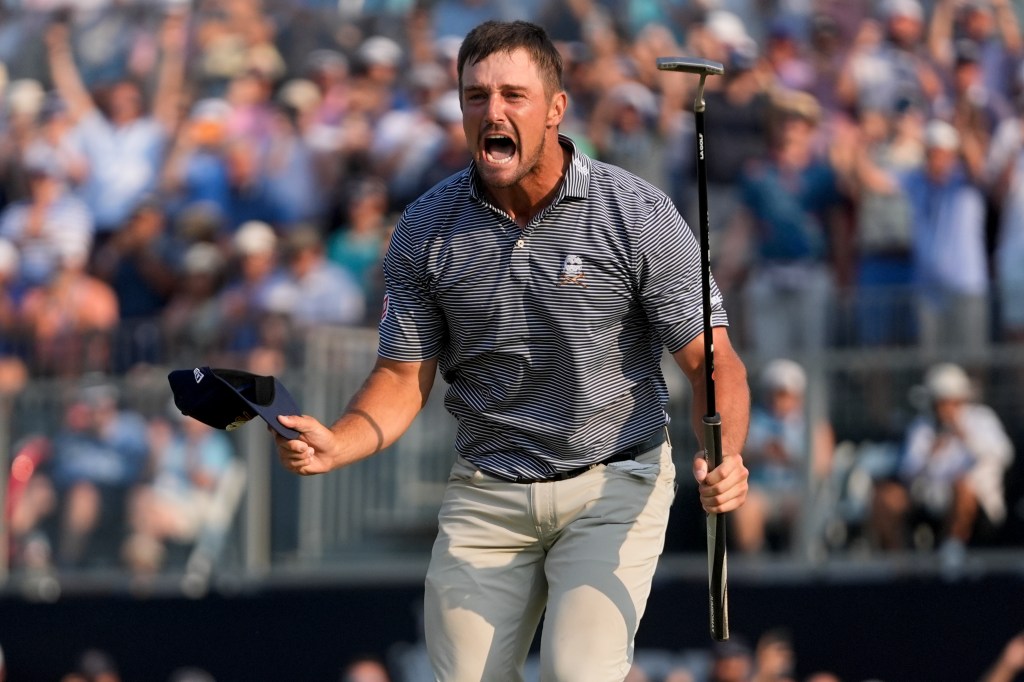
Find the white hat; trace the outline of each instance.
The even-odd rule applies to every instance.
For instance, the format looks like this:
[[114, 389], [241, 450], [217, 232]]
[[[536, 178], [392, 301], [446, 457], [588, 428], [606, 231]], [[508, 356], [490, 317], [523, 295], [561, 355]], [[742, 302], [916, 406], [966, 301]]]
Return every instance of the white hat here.
[[764, 388], [770, 391], [784, 391], [789, 393], [802, 394], [806, 388], [806, 374], [801, 366], [795, 361], [788, 359], [776, 359], [766, 364], [761, 373], [761, 381]]
[[941, 363], [931, 367], [925, 374], [924, 387], [933, 400], [947, 399], [954, 400], [968, 400], [973, 393], [970, 379], [964, 370], [958, 365], [951, 363]]
[[452, 89], [439, 96], [433, 103], [433, 111], [438, 121], [446, 125], [450, 124], [461, 123], [463, 119], [463, 114], [458, 90]]
[[645, 116], [653, 116], [657, 114], [657, 100], [653, 92], [643, 84], [635, 81], [625, 81], [613, 87], [610, 93], [612, 100], [622, 105], [630, 107]]
[[358, 49], [358, 56], [364, 63], [375, 65], [398, 66], [403, 56], [403, 51], [400, 45], [393, 40], [384, 36], [373, 36], [364, 40]]
[[211, 97], [198, 100], [192, 107], [190, 113], [190, 118], [197, 120], [204, 120], [225, 121], [231, 114], [233, 109], [231, 104], [223, 98]]
[[183, 265], [186, 274], [215, 274], [219, 272], [224, 264], [224, 260], [219, 248], [214, 244], [207, 242], [197, 242], [189, 247], [185, 253]]
[[7, 108], [13, 113], [35, 117], [41, 109], [46, 98], [46, 93], [39, 81], [29, 78], [12, 80], [7, 87]]
[[954, 126], [947, 122], [940, 119], [934, 119], [929, 121], [925, 129], [924, 138], [926, 148], [935, 148], [953, 151], [959, 149], [960, 143], [960, 137], [958, 132]]
[[244, 256], [271, 252], [277, 247], [277, 237], [272, 227], [264, 221], [252, 220], [243, 223], [235, 234], [233, 244], [237, 252]]
[[919, 21], [923, 19], [924, 14], [922, 5], [916, 0], [886, 0], [882, 5], [882, 13], [885, 18], [902, 17], [915, 19]]
[[727, 10], [716, 9], [708, 13], [705, 24], [710, 33], [720, 42], [732, 47], [748, 45], [752, 39], [745, 25], [739, 15]]
[[321, 92], [317, 85], [308, 79], [296, 78], [287, 81], [280, 89], [277, 95], [278, 101], [292, 107], [300, 112], [306, 112], [318, 106], [322, 100]]

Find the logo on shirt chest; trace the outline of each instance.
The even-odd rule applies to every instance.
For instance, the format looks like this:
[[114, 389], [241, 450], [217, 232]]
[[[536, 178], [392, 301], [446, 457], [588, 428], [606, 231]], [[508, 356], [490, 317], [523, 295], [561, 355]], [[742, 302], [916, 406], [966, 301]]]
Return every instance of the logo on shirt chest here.
[[582, 258], [575, 255], [567, 255], [563, 262], [559, 286], [569, 284], [576, 284], [583, 287], [588, 287], [587, 283], [583, 281], [585, 276]]

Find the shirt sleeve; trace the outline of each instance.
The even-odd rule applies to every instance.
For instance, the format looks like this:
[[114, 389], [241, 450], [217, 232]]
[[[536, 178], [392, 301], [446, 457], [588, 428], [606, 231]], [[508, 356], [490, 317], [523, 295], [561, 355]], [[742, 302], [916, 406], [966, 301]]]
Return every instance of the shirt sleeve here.
[[414, 362], [436, 357], [440, 354], [445, 339], [446, 321], [422, 272], [423, 245], [414, 236], [404, 215], [396, 227], [383, 262], [385, 294], [379, 327], [379, 356], [395, 360]]
[[[639, 292], [646, 315], [665, 347], [671, 352], [676, 352], [703, 333], [703, 313], [700, 249], [697, 239], [690, 228], [666, 197], [655, 205], [641, 230], [637, 265]], [[712, 326], [728, 326], [728, 321], [721, 293], [712, 275], [711, 291]]]

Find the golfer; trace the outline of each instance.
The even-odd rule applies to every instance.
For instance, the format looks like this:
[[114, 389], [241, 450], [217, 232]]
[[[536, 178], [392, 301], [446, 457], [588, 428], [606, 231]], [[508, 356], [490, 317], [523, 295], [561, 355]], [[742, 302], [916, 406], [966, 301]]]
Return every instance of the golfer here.
[[[661, 552], [675, 489], [675, 472], [666, 430], [668, 393], [660, 366], [666, 348], [694, 388], [693, 424], [699, 434], [704, 405], [700, 254], [692, 232], [663, 193], [637, 176], [587, 157], [558, 131], [567, 107], [559, 53], [542, 28], [527, 22], [485, 22], [467, 34], [458, 56], [459, 89], [472, 164], [411, 203], [400, 219], [384, 262], [387, 292], [380, 327], [379, 357], [367, 380], [330, 428], [307, 415], [278, 418], [302, 435], [294, 441], [275, 436], [280, 461], [298, 475], [322, 474], [369, 457], [399, 439], [427, 400], [438, 369], [447, 385], [446, 406], [457, 420], [456, 457], [439, 514], [439, 527], [426, 580], [425, 633], [434, 675], [441, 681], [518, 681], [542, 616], [541, 675], [545, 681], [622, 681], [631, 666], [634, 640]], [[717, 287], [712, 292], [718, 410], [724, 423], [722, 464], [711, 472], [698, 456], [692, 465], [704, 510], [721, 513], [740, 507], [747, 493], [747, 472], [740, 454], [748, 423], [749, 397], [745, 368], [729, 342], [726, 317]], [[696, 604], [692, 617], [705, 617]]]

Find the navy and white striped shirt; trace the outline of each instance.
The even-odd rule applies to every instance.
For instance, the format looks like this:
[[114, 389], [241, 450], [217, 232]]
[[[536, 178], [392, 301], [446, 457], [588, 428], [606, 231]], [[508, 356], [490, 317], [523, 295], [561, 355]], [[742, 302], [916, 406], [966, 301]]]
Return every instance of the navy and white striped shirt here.
[[[387, 296], [380, 326], [380, 356], [404, 362], [436, 358], [448, 388], [445, 405], [458, 421], [456, 450], [481, 470], [507, 478], [540, 478], [598, 461], [647, 438], [666, 423], [667, 388], [661, 371], [662, 347], [675, 352], [702, 332], [699, 244], [667, 196], [651, 184], [619, 168], [590, 159], [562, 135], [560, 142], [573, 156], [556, 199], [523, 229], [485, 198], [472, 165], [430, 190], [406, 209], [396, 229], [384, 262]], [[728, 324], [718, 289], [713, 285], [713, 325]]]

